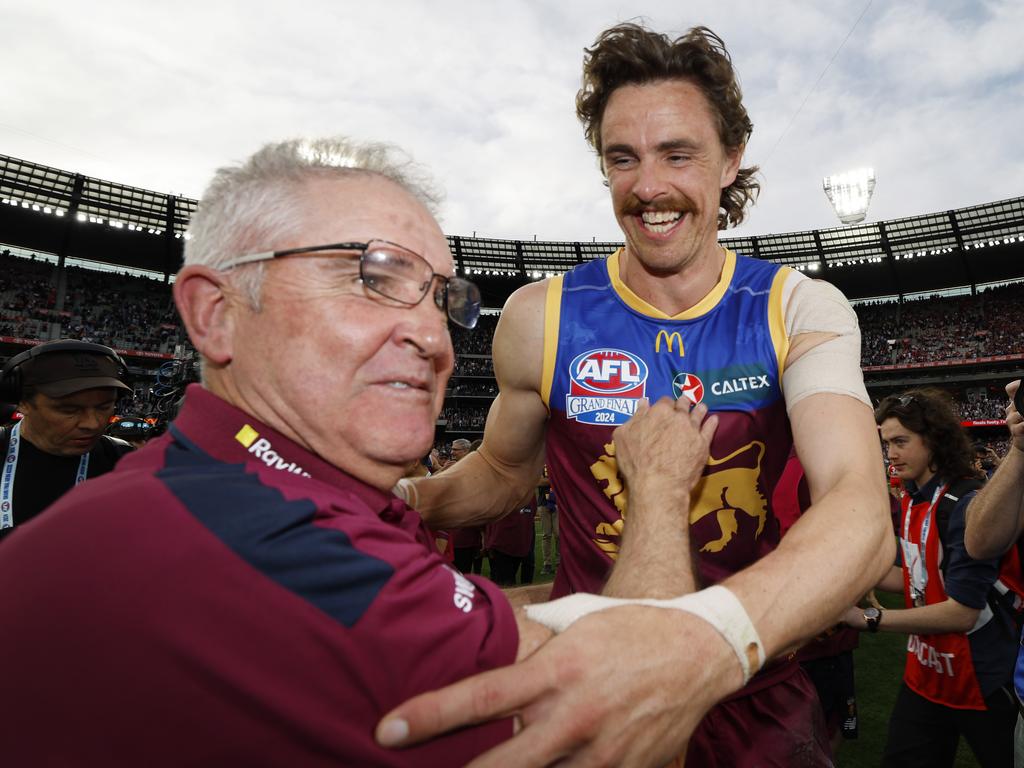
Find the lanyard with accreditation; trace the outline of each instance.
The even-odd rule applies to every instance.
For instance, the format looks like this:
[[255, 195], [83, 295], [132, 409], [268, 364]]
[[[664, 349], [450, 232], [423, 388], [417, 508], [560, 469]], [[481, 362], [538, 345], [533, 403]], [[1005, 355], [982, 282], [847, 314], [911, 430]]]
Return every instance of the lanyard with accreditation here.
[[[14, 480], [20, 449], [20, 433], [21, 421], [11, 430], [9, 443], [0, 478], [0, 529], [14, 528], [14, 505], [13, 492]], [[75, 486], [86, 480], [90, 454], [87, 452], [81, 456], [75, 480]]]
[[920, 536], [916, 547], [909, 541], [910, 525], [914, 505], [911, 499], [904, 516], [904, 526], [903, 535], [900, 541], [904, 560], [909, 576], [911, 596], [915, 607], [925, 606], [925, 590], [928, 582], [927, 559], [927, 543], [938, 502], [950, 487], [946, 484], [936, 488], [920, 528]]

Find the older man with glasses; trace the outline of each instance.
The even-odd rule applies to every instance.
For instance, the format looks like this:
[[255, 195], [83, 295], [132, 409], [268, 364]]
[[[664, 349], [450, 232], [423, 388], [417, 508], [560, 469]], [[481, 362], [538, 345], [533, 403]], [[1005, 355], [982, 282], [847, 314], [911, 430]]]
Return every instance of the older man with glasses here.
[[[473, 328], [481, 308], [477, 287], [456, 275], [445, 237], [431, 214], [432, 198], [390, 148], [338, 140], [269, 145], [240, 166], [219, 170], [194, 215], [173, 295], [202, 361], [202, 384], [190, 387], [182, 413], [165, 435], [119, 464], [117, 471], [68, 495], [0, 552], [0, 623], [6, 662], [0, 708], [2, 765], [261, 765], [265, 766], [460, 765], [512, 735], [511, 718], [469, 728], [401, 752], [378, 747], [372, 732], [382, 715], [408, 697], [525, 657], [550, 636], [485, 579], [462, 576], [440, 559], [418, 514], [389, 492], [409, 464], [429, 451], [454, 356], [447, 324]], [[622, 552], [620, 581], [638, 573], [650, 581], [645, 555], [687, 558], [685, 544], [648, 535], [646, 511], [685, 509], [717, 421], [665, 401], [652, 407], [617, 433], [622, 466], [637, 500], [631, 530], [651, 543]], [[571, 631], [552, 643], [596, 650]], [[683, 442], [666, 465], [665, 434]], [[601, 647], [609, 657], [619, 649], [614, 634]], [[646, 672], [651, 664], [640, 651], [632, 663]], [[657, 453], [650, 461], [633, 448], [650, 445]], [[657, 610], [671, 626], [680, 612]], [[591, 679], [605, 679], [606, 669], [594, 666]]]

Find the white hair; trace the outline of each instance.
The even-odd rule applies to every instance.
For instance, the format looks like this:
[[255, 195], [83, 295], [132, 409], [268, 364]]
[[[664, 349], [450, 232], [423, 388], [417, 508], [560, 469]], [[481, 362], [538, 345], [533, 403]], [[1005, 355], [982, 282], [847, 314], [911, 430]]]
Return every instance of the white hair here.
[[[184, 250], [184, 265], [203, 265], [217, 269], [240, 255], [273, 249], [286, 238], [296, 238], [303, 225], [303, 186], [314, 180], [344, 178], [359, 174], [374, 174], [393, 181], [422, 203], [436, 219], [441, 195], [425, 171], [402, 150], [390, 144], [357, 141], [343, 137], [296, 139], [266, 145], [241, 164], [217, 169], [190, 222]], [[254, 309], [259, 311], [264, 262], [237, 267], [233, 285], [247, 294]]]

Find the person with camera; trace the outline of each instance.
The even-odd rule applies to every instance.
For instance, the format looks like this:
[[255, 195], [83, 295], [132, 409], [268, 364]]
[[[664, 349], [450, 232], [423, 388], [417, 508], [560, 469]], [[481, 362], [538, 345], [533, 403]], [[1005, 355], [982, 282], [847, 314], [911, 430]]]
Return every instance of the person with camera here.
[[890, 720], [882, 765], [901, 767], [951, 765], [962, 734], [983, 767], [1012, 765], [1012, 733], [1018, 710], [1009, 690], [1017, 648], [1011, 609], [1001, 598], [998, 587], [999, 559], [972, 557], [964, 548], [965, 515], [984, 479], [973, 470], [974, 452], [950, 398], [937, 389], [921, 388], [885, 398], [874, 412], [890, 464], [903, 483], [898, 533], [900, 562], [877, 586], [882, 590], [904, 593], [906, 609], [850, 608], [843, 621], [861, 631], [905, 633], [909, 636], [904, 677]]
[[[985, 488], [980, 491], [968, 510], [965, 537], [966, 551], [973, 557], [994, 557], [1002, 555], [1016, 545], [1021, 547], [1021, 538], [1024, 533], [1024, 383], [1019, 380], [1006, 385], [1006, 391], [1011, 401], [1006, 407], [1006, 421], [1012, 440], [1010, 449], [998, 466]], [[1014, 740], [1015, 766], [1024, 766], [1024, 722], [1019, 715]], [[1024, 696], [1024, 653], [1019, 653], [1014, 678], [1014, 686], [1018, 698]]]
[[35, 517], [77, 484], [110, 471], [121, 456], [132, 449], [127, 442], [104, 434], [114, 410], [119, 391], [131, 390], [123, 381], [124, 361], [111, 349], [102, 345], [73, 340], [58, 340], [41, 344], [12, 357], [2, 369], [0, 400], [17, 404], [22, 420], [0, 430], [0, 453], [5, 457], [0, 478], [0, 541], [4, 540], [14, 529]]

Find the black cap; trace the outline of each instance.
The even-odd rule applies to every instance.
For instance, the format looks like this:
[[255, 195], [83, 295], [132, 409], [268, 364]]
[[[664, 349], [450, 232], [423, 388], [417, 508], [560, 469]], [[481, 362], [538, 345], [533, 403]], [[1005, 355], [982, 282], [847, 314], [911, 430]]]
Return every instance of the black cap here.
[[22, 386], [30, 386], [48, 396], [58, 398], [73, 394], [88, 389], [109, 387], [131, 391], [119, 378], [119, 366], [115, 360], [106, 355], [85, 351], [55, 351], [32, 358], [31, 364], [22, 367]]

